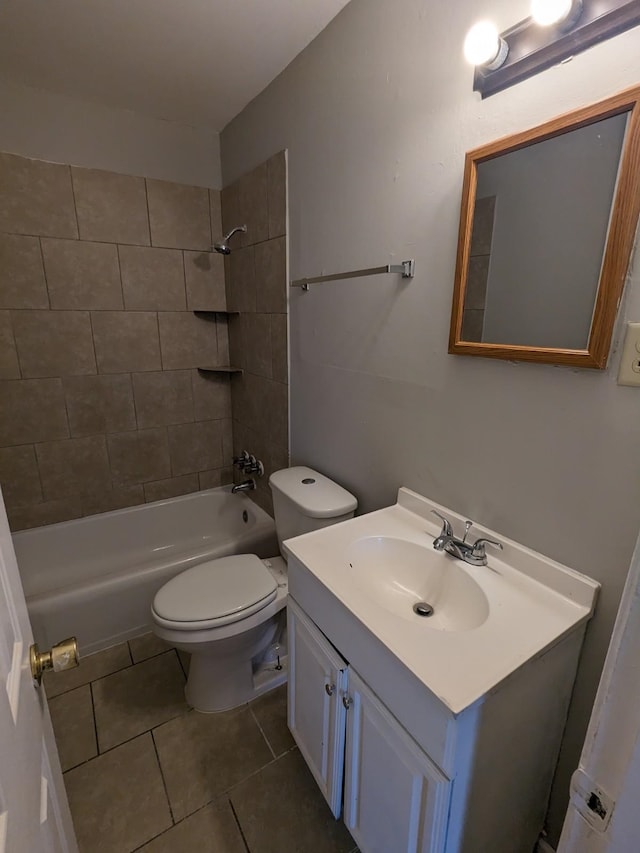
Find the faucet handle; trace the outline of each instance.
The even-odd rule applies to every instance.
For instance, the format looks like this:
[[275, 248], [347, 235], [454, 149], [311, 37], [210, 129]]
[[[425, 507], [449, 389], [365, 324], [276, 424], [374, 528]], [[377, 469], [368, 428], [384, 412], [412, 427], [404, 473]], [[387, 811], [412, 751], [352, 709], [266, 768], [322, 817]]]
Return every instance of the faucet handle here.
[[243, 450], [239, 456], [233, 458], [233, 465], [236, 466], [242, 470], [250, 463], [250, 457], [247, 451]]
[[490, 545], [499, 549], [499, 550], [503, 550], [503, 546], [500, 542], [486, 538], [480, 538], [473, 544], [471, 552], [473, 557], [482, 558], [486, 558], [486, 553], [485, 551], [486, 545]]
[[436, 510], [432, 509], [431, 512], [439, 518], [443, 523], [443, 524], [440, 536], [453, 537], [453, 532], [452, 527], [450, 521], [446, 517]]

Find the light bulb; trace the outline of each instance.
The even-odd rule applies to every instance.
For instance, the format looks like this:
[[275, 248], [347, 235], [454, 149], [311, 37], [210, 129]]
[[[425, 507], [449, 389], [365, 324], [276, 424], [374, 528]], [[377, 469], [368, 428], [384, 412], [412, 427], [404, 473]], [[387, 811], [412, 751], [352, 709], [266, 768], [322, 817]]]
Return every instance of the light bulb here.
[[468, 32], [464, 42], [464, 56], [469, 63], [475, 66], [484, 66], [492, 70], [499, 67], [504, 63], [508, 50], [506, 43], [501, 38], [495, 25], [488, 21], [479, 21]]
[[563, 22], [567, 25], [575, 23], [582, 10], [582, 2], [576, 2], [576, 0], [532, 0], [531, 7], [531, 15], [535, 23], [542, 26], [549, 26]]

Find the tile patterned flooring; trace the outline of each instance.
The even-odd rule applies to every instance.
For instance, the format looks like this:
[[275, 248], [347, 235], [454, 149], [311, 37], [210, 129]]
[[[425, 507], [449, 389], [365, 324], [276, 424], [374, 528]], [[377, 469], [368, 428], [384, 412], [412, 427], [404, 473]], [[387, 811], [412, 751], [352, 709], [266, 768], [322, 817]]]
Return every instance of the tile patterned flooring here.
[[183, 691], [188, 661], [152, 635], [148, 634], [83, 659], [78, 669], [45, 676], [46, 689], [74, 824], [81, 853], [305, 853], [353, 853], [354, 842], [341, 821], [334, 821], [286, 726], [286, 685], [232, 711], [208, 716], [194, 711], [185, 703]]

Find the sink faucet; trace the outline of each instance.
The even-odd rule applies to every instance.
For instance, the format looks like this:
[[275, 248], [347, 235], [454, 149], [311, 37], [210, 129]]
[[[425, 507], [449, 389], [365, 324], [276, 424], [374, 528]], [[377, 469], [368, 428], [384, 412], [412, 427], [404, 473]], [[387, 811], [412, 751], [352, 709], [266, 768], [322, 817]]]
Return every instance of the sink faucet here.
[[472, 565], [481, 566], [487, 565], [486, 545], [491, 545], [501, 550], [503, 549], [502, 543], [486, 538], [479, 538], [472, 544], [465, 541], [473, 522], [465, 520], [465, 531], [463, 539], [459, 539], [454, 535], [451, 523], [448, 519], [436, 510], [431, 510], [443, 523], [441, 533], [433, 540], [433, 548], [440, 551], [445, 551], [451, 555]]
[[252, 478], [235, 485], [231, 489], [233, 495], [234, 494], [240, 492], [245, 492], [253, 490], [256, 488], [255, 480]]

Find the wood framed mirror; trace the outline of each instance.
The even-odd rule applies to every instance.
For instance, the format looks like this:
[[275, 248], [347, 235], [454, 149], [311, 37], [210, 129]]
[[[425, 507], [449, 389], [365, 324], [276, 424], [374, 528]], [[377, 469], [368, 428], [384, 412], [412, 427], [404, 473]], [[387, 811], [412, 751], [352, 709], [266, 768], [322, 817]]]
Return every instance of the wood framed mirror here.
[[640, 210], [640, 86], [596, 104], [565, 115], [530, 130], [488, 144], [466, 154], [449, 346], [449, 353], [597, 368], [606, 367], [617, 311], [623, 291]]

